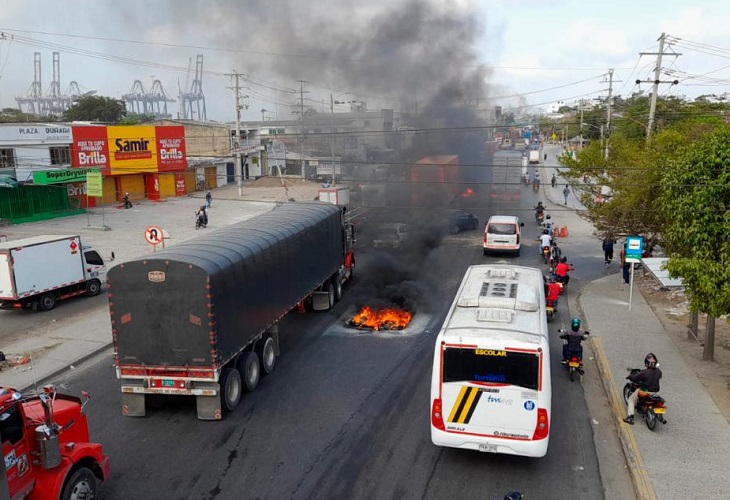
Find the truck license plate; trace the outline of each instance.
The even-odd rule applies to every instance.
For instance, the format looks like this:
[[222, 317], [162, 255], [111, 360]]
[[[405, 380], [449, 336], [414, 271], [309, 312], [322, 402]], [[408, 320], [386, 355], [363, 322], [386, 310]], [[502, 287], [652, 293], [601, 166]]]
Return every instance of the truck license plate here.
[[166, 380], [162, 380], [162, 386], [165, 387], [173, 387], [175, 386], [175, 382], [174, 380], [170, 380], [164, 379]]

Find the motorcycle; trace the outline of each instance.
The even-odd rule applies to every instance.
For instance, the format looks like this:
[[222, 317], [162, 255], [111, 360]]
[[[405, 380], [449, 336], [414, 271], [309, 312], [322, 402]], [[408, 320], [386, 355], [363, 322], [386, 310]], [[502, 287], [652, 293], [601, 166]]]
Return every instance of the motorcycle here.
[[544, 264], [548, 264], [550, 257], [550, 247], [546, 246], [543, 246], [541, 250], [542, 259]]
[[[577, 378], [582, 379], [584, 372], [584, 366], [582, 356], [578, 356], [577, 354], [570, 354], [564, 364], [565, 367], [568, 372], [571, 383]], [[562, 335], [566, 330], [561, 329], [557, 331]], [[589, 336], [590, 332], [589, 331], [585, 331], [584, 334]]]
[[552, 321], [556, 312], [556, 301], [546, 299], [546, 311], [547, 321], [550, 322]]
[[[640, 395], [637, 402], [636, 411], [641, 414], [645, 421], [647, 426], [651, 431], [655, 430], [657, 420], [664, 424], [668, 423], [664, 417], [667, 408], [665, 400], [661, 396], [657, 395], [646, 394], [645, 396]], [[635, 368], [627, 368], [630, 373], [626, 378], [628, 380], [623, 389], [623, 395], [625, 403], [628, 404], [628, 397], [640, 387], [629, 379], [642, 370]]]
[[544, 211], [536, 211], [535, 214], [535, 219], [538, 225], [542, 225], [544, 218]]
[[201, 228], [205, 228], [207, 227], [208, 219], [207, 214], [203, 213], [204, 214], [196, 214], [196, 220], [195, 229], [197, 230]]
[[131, 201], [126, 196], [122, 198], [123, 204], [123, 208], [125, 209], [129, 209], [133, 207], [133, 205]]
[[533, 182], [533, 190], [534, 192], [538, 192], [540, 187], [540, 183], [538, 181], [534, 181], [536, 182]]

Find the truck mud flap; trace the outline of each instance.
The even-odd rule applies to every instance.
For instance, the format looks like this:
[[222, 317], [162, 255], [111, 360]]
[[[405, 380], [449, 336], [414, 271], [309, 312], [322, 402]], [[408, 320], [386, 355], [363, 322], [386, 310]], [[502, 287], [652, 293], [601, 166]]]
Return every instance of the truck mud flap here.
[[145, 394], [122, 393], [122, 408], [124, 416], [137, 417], [145, 417], [146, 415]]
[[197, 412], [197, 417], [201, 420], [220, 420], [222, 417], [222, 405], [220, 396], [196, 396]]

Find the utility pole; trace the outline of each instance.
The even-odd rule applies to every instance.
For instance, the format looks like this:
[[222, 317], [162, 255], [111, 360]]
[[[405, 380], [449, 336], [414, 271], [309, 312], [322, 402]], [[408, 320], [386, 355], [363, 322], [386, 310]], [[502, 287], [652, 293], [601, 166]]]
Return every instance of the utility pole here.
[[234, 89], [235, 93], [236, 121], [236, 127], [235, 131], [236, 135], [236, 139], [235, 143], [236, 151], [235, 156], [236, 160], [235, 167], [235, 177], [237, 181], [238, 195], [241, 198], [243, 194], [242, 183], [242, 167], [240, 150], [241, 146], [240, 134], [241, 130], [240, 113], [241, 109], [240, 98], [240, 92], [239, 77], [241, 76], [238, 72], [234, 71], [233, 74], [235, 81], [235, 85]]
[[[661, 83], [668, 83], [674, 85], [679, 84], [678, 80], [668, 81], [661, 81], [660, 79], [662, 59], [664, 52], [664, 45], [666, 37], [666, 33], [662, 33], [658, 40], [659, 42], [659, 52], [653, 53], [640, 53], [640, 55], [657, 55], [657, 61], [654, 74], [654, 80], [636, 80], [636, 84], [645, 83], [653, 83], [653, 87], [650, 106], [649, 118], [646, 138], [648, 144], [653, 130], [655, 118], [656, 105], [658, 90], [658, 85]], [[675, 56], [683, 55], [680, 53], [673, 53], [671, 55]]]
[[609, 155], [609, 146], [610, 132], [612, 112], [612, 95], [613, 73], [614, 71], [612, 67], [609, 71], [609, 86], [607, 102], [607, 116], [605, 136], [604, 151], [604, 158], [607, 162]]
[[305, 92], [303, 88], [304, 83], [307, 83], [303, 80], [300, 80], [300, 117], [301, 121], [300, 130], [300, 149], [301, 171], [301, 178], [304, 180], [306, 177], [305, 165], [304, 154], [304, 101], [303, 96]]

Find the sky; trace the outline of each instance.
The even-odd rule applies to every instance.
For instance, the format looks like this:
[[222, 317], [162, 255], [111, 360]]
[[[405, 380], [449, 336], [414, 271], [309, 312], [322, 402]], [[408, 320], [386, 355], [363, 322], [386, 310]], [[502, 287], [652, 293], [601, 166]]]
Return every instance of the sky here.
[[[128, 93], [137, 79], [148, 89], [159, 79], [171, 99], [190, 87], [197, 54], [204, 54], [203, 88], [209, 120], [229, 121], [235, 120], [234, 71], [242, 74], [243, 121], [290, 118], [303, 97], [305, 107], [329, 114], [331, 101], [366, 101], [368, 108], [422, 109], [437, 103], [447, 95], [488, 107], [499, 105], [532, 112], [545, 111], [583, 99], [591, 103], [608, 96], [608, 69], [613, 68], [613, 95], [628, 96], [635, 92], [650, 92], [651, 83], [635, 84], [636, 79], [653, 80], [657, 57], [639, 52], [658, 52], [660, 34], [669, 36], [665, 51], [682, 54], [663, 57], [661, 81], [679, 80], [678, 85], [660, 84], [659, 94], [692, 97], [707, 94], [724, 94], [730, 86], [730, 14], [722, 1], [594, 1], [392, 0], [320, 0], [311, 3], [300, 0], [71, 0], [0, 0], [0, 107], [17, 107], [15, 96], [27, 94], [33, 80], [33, 52], [42, 53], [42, 86], [45, 92], [51, 84], [53, 51], [60, 52], [60, 85], [63, 92], [73, 79], [82, 90], [116, 98]], [[173, 101], [167, 108], [176, 118], [180, 105]], [[348, 110], [346, 105], [335, 105], [335, 112]]]

